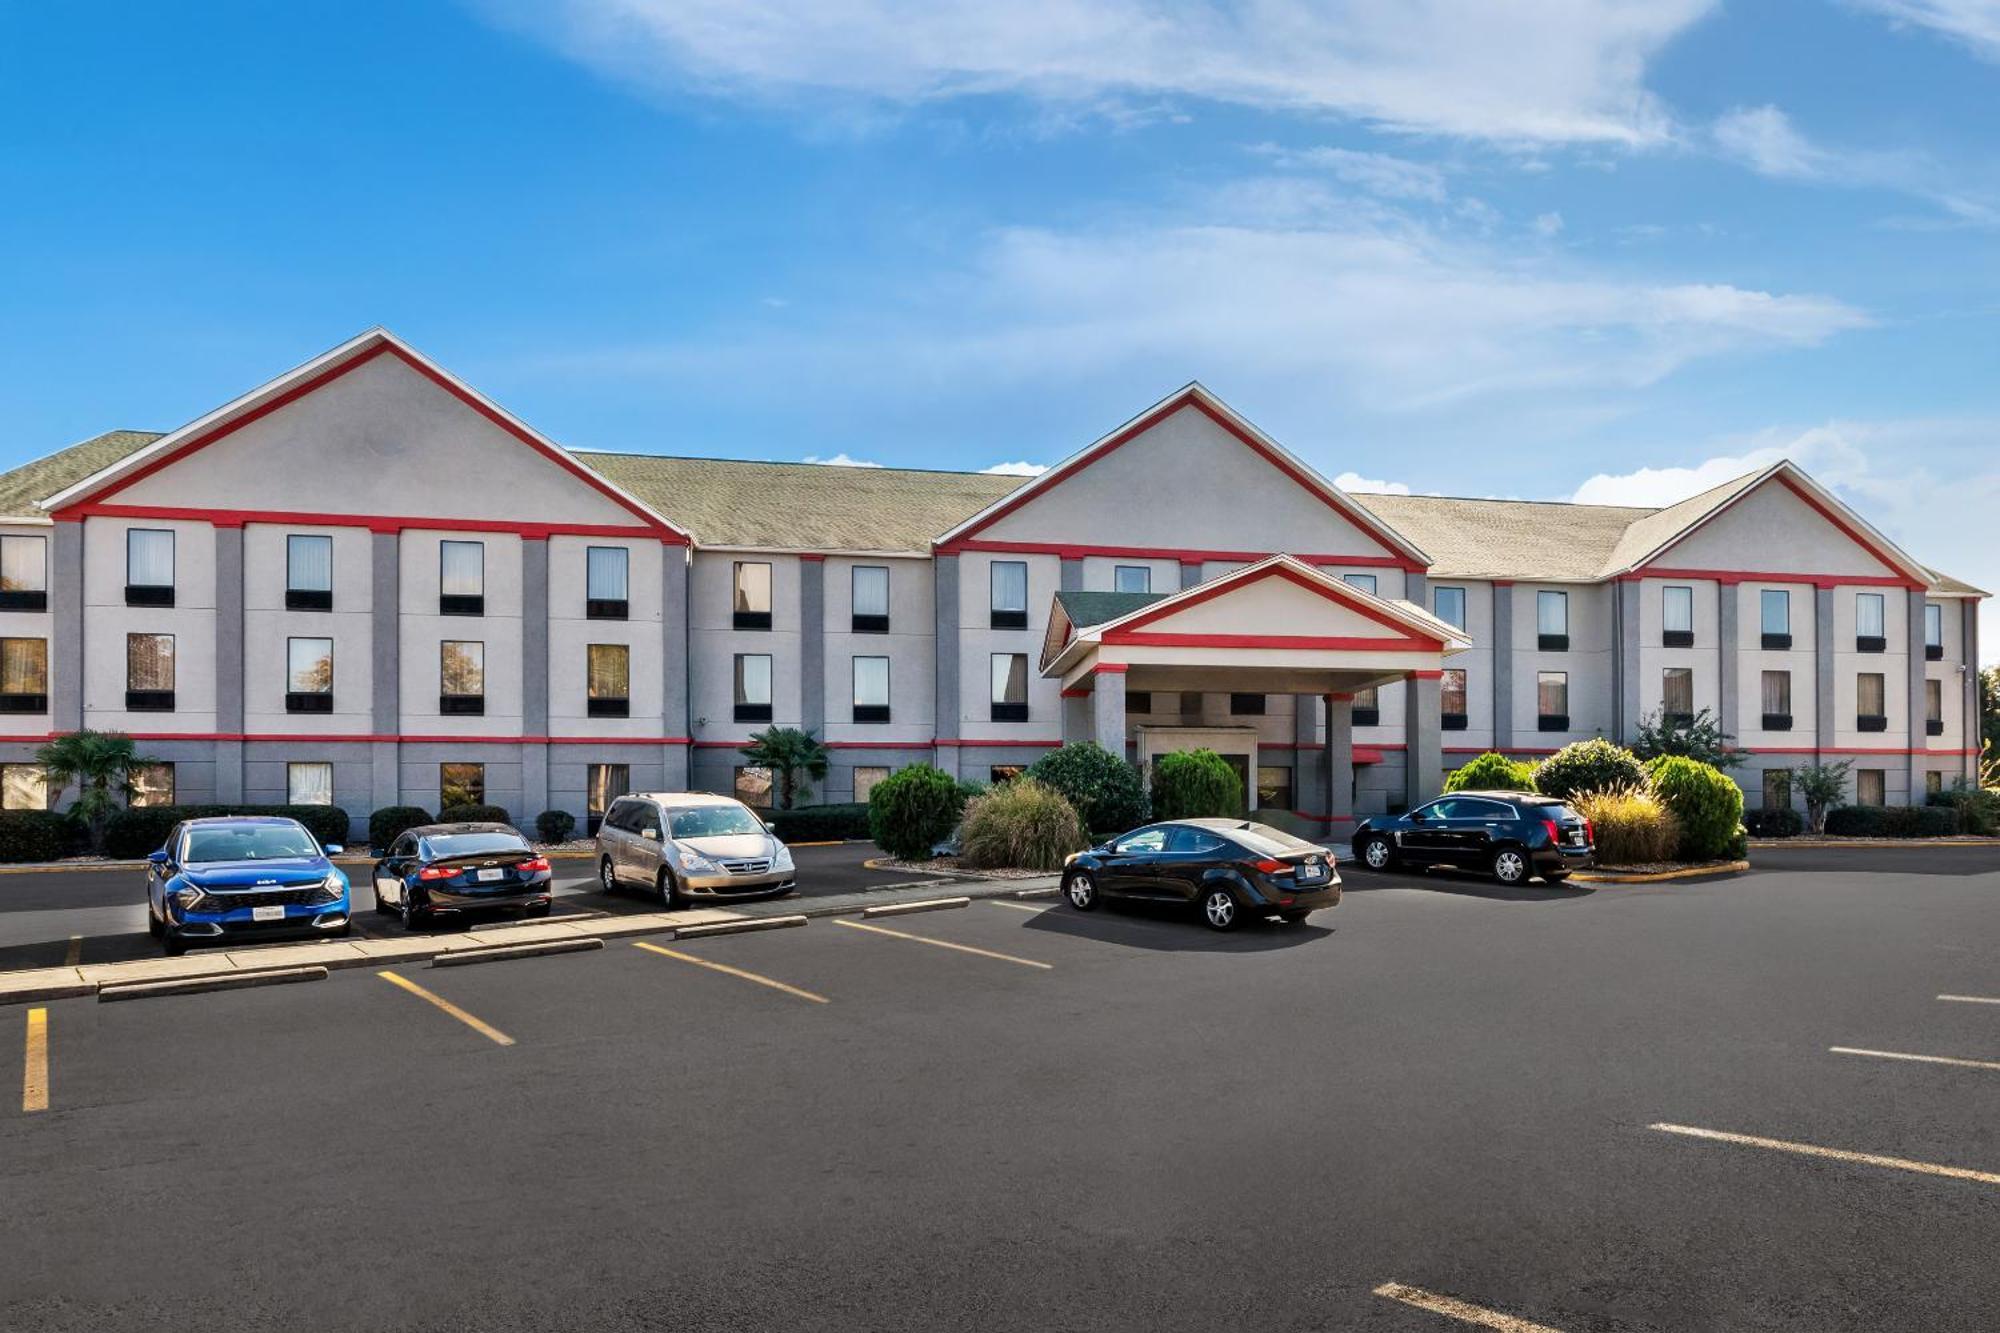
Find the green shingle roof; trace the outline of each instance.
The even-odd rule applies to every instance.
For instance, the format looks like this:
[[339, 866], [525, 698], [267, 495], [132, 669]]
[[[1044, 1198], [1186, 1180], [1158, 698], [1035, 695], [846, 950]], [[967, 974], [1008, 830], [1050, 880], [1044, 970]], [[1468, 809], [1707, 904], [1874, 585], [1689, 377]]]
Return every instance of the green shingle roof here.
[[119, 461], [161, 437], [155, 432], [119, 430], [108, 432], [0, 474], [0, 517], [46, 517], [36, 502], [64, 490], [96, 472]]
[[1082, 630], [1113, 621], [1167, 597], [1169, 593], [1141, 593], [1066, 590], [1057, 592], [1057, 599], [1075, 628]]

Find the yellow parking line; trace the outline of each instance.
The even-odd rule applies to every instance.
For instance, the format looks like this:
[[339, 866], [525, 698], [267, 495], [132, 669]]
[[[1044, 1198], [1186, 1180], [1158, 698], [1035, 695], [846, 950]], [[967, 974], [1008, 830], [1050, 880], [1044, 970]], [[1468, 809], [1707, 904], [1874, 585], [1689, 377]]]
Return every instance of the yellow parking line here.
[[37, 1007], [27, 1011], [22, 1109], [25, 1114], [47, 1110], [49, 1089], [47, 1031], [47, 1008]]
[[398, 974], [386, 970], [378, 972], [378, 976], [424, 1000], [502, 1046], [515, 1045], [514, 1039], [438, 995]]
[[2000, 1174], [1928, 1163], [1874, 1154], [1861, 1153], [1801, 1143], [1665, 1123], [1656, 1123], [1649, 1126], [1653, 1130], [1713, 1141], [1760, 1147], [1812, 1157], [1888, 1168], [2000, 1186]]
[[1052, 970], [1052, 964], [914, 934], [889, 929], [879, 926], [861, 923], [841, 918], [835, 918], [835, 924], [899, 939], [923, 943], [946, 949], [1043, 970]]
[[808, 1001], [823, 1004], [830, 1003], [826, 997], [753, 972], [733, 967], [642, 941], [634, 941], [634, 946], [652, 953], [692, 964], [780, 991]]
[[1460, 1300], [1396, 1282], [1388, 1282], [1374, 1289], [1374, 1294], [1465, 1323], [1513, 1333], [1560, 1333], [1551, 1327], [1482, 1307]]
[[2000, 1070], [2000, 1062], [1986, 1061], [1960, 1058], [1843, 1047], [1829, 1047], [1829, 1052], [1877, 1058], [1991, 1070]]
[[1984, 1004], [2000, 1005], [2000, 997], [1986, 997], [1946, 994], [1937, 995], [1938, 1001]]
[[82, 935], [72, 935], [69, 939], [64, 965], [72, 967], [79, 965], [81, 961], [83, 941]]

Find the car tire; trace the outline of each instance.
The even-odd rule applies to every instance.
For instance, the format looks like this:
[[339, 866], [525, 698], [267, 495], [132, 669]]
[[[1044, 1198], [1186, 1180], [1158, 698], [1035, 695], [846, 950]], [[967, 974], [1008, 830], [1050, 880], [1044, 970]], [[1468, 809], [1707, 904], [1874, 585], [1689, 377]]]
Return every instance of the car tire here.
[[615, 896], [618, 891], [618, 881], [609, 857], [600, 859], [598, 878], [598, 885], [601, 892], [608, 896]]
[[1100, 897], [1092, 873], [1086, 870], [1074, 872], [1063, 885], [1063, 895], [1069, 906], [1078, 911], [1090, 911], [1098, 908]]
[[1386, 838], [1377, 835], [1364, 838], [1357, 852], [1357, 859], [1370, 870], [1387, 871], [1396, 868], [1396, 858], [1392, 845]]
[[164, 927], [160, 919], [153, 910], [151, 901], [149, 896], [147, 908], [148, 916], [148, 932], [150, 936], [156, 939], [162, 938], [164, 934]]
[[1242, 907], [1231, 890], [1225, 887], [1214, 887], [1205, 892], [1200, 903], [1202, 919], [1209, 928], [1221, 932], [1232, 931], [1240, 925], [1244, 914]]
[[399, 905], [399, 915], [406, 932], [415, 933], [424, 929], [429, 925], [429, 914], [417, 908], [413, 902], [413, 896], [406, 884], [402, 901]]
[[1489, 866], [1492, 877], [1502, 885], [1515, 886], [1525, 884], [1532, 872], [1526, 853], [1517, 848], [1503, 847], [1493, 854]]
[[658, 892], [663, 907], [669, 911], [686, 910], [689, 906], [687, 899], [681, 892], [671, 870], [663, 867], [658, 874]]

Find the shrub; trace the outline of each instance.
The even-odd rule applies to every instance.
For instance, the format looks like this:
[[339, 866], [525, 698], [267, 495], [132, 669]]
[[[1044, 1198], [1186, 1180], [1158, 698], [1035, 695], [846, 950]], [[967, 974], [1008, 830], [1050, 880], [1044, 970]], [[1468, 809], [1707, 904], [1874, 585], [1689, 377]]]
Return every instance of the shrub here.
[[105, 826], [103, 852], [113, 858], [142, 858], [161, 848], [175, 825], [186, 819], [225, 816], [276, 816], [294, 819], [304, 825], [321, 844], [346, 844], [351, 821], [346, 811], [334, 806], [256, 805], [249, 804], [219, 805], [174, 805], [119, 809]]
[[1207, 748], [1159, 755], [1152, 764], [1152, 797], [1153, 817], [1161, 820], [1244, 815], [1246, 807], [1244, 784], [1234, 768], [1217, 753]]
[[411, 806], [391, 806], [378, 809], [370, 815], [368, 828], [370, 846], [378, 851], [384, 851], [406, 830], [435, 822], [429, 812], [423, 808]]
[[1726, 853], [1743, 818], [1743, 793], [1732, 778], [1711, 766], [1680, 756], [1662, 756], [1648, 765], [1653, 790], [1674, 814], [1681, 827], [1680, 859], [1695, 861], [1715, 859]]
[[1748, 810], [1744, 816], [1747, 835], [1767, 839], [1795, 837], [1804, 831], [1805, 824], [1804, 819], [1797, 811], [1787, 808]]
[[2000, 790], [1971, 787], [1961, 778], [1951, 789], [1930, 797], [1927, 804], [1950, 809], [1955, 813], [1958, 832], [1985, 836], [2000, 833]]
[[1720, 722], [1706, 708], [1685, 720], [1676, 720], [1662, 713], [1642, 715], [1633, 749], [1643, 761], [1673, 755], [1690, 758], [1720, 769], [1740, 766], [1749, 752], [1736, 748], [1733, 737], [1721, 730]]
[[866, 839], [869, 835], [869, 806], [865, 803], [844, 803], [799, 807], [790, 810], [770, 812], [766, 820], [776, 836], [787, 842], [802, 842], [853, 839]]
[[906, 860], [929, 859], [934, 846], [952, 835], [968, 798], [958, 781], [935, 767], [922, 763], [906, 766], [874, 785], [868, 805], [869, 833], [878, 846], [891, 855]]
[[1748, 834], [1745, 826], [1739, 825], [1730, 840], [1724, 854], [1729, 860], [1740, 861], [1746, 860], [1748, 856]]
[[87, 844], [88, 831], [80, 822], [65, 814], [43, 810], [0, 811], [0, 862], [11, 863], [54, 861], [81, 851]]
[[482, 804], [464, 804], [439, 810], [437, 823], [490, 823], [511, 824], [509, 813], [502, 807]]
[[1845, 806], [1829, 811], [1824, 830], [1832, 836], [1898, 838], [1948, 836], [1958, 829], [1957, 813], [1946, 807], [1899, 807]]
[[1042, 756], [1024, 775], [1056, 791], [1073, 806], [1091, 833], [1110, 835], [1120, 834], [1148, 821], [1149, 802], [1136, 767], [1091, 741], [1064, 745]]
[[535, 827], [538, 839], [546, 844], [560, 844], [569, 840], [576, 826], [576, 820], [568, 811], [556, 809], [542, 811], [536, 818]]
[[1673, 860], [1681, 840], [1680, 824], [1670, 808], [1643, 783], [1614, 789], [1586, 791], [1572, 800], [1573, 807], [1592, 823], [1598, 860], [1610, 865], [1639, 865]]
[[1644, 787], [1648, 781], [1646, 771], [1639, 757], [1629, 750], [1599, 737], [1566, 745], [1533, 769], [1531, 789], [1566, 801], [1583, 793], [1623, 791]]
[[962, 858], [970, 866], [985, 868], [1015, 868], [1046, 871], [1060, 870], [1065, 857], [1088, 846], [1088, 834], [1076, 809], [1055, 789], [1024, 775], [972, 801], [965, 809], [961, 834]]
[[1464, 790], [1491, 790], [1532, 792], [1536, 791], [1534, 767], [1526, 763], [1514, 761], [1496, 752], [1486, 752], [1477, 756], [1446, 777], [1444, 785], [1445, 792]]

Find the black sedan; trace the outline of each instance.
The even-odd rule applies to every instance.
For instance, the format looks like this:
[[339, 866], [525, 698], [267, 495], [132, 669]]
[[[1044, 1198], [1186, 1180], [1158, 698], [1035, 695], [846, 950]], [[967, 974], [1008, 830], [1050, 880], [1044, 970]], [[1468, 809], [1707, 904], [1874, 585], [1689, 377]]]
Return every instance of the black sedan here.
[[1353, 838], [1354, 856], [1370, 869], [1385, 870], [1401, 866], [1447, 866], [1484, 871], [1503, 884], [1519, 886], [1535, 875], [1554, 886], [1594, 861], [1594, 832], [1589, 821], [1554, 797], [1509, 791], [1462, 791], [1443, 796], [1403, 814], [1371, 817], [1359, 826]]
[[402, 833], [372, 870], [376, 911], [398, 914], [408, 929], [428, 925], [443, 917], [462, 918], [477, 914], [512, 913], [527, 917], [547, 916], [551, 908], [552, 870], [548, 860], [534, 851], [520, 833], [503, 823], [462, 823], [421, 826]]
[[1276, 915], [1289, 922], [1301, 921], [1312, 911], [1337, 905], [1342, 892], [1331, 852], [1270, 826], [1242, 819], [1208, 818], [1150, 824], [1068, 858], [1063, 874], [1062, 895], [1077, 910], [1091, 911], [1104, 899], [1147, 900], [1195, 905], [1207, 926], [1222, 931], [1232, 930], [1248, 917]]

